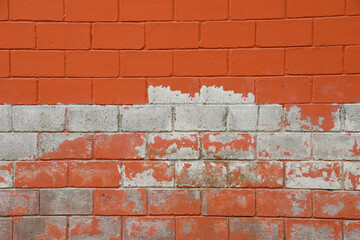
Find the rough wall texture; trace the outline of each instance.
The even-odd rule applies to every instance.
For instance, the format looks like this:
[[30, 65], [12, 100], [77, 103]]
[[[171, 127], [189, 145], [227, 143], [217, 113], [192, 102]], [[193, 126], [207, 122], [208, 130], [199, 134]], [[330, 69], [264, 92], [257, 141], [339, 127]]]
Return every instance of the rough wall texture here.
[[44, 240], [51, 239], [92, 240], [143, 239], [166, 240], [220, 240], [224, 239], [255, 240], [360, 240], [360, 0], [0, 0], [0, 240]]

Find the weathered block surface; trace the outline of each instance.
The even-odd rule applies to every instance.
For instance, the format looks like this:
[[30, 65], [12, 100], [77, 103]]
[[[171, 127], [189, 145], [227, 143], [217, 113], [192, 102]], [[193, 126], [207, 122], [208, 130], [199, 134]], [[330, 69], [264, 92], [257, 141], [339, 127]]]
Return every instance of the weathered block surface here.
[[[200, 79], [185, 77], [182, 83], [175, 83], [178, 79], [153, 78], [153, 102], [149, 105], [123, 106], [64, 105], [48, 106], [0, 106], [0, 161], [0, 239], [115, 239], [201, 239], [205, 240], [232, 239], [303, 239], [355, 239], [359, 236], [360, 202], [360, 139], [358, 131], [358, 104], [301, 103], [287, 104], [252, 104], [251, 96], [254, 86], [243, 80], [234, 85], [238, 90], [232, 92], [225, 87], [219, 88], [219, 78]], [[169, 102], [158, 95], [165, 90], [170, 94]], [[220, 96], [210, 96], [210, 92], [220, 92]], [[174, 94], [177, 88], [181, 92]]]
[[52, 131], [59, 132], [65, 130], [65, 110], [66, 110], [64, 106], [36, 106], [32, 107], [26, 106], [27, 107], [21, 106], [14, 106], [12, 109], [12, 117], [13, 129], [16, 131]]
[[180, 131], [221, 131], [225, 130], [225, 117], [226, 111], [225, 107], [221, 106], [182, 106], [178, 107], [175, 107], [175, 130]]

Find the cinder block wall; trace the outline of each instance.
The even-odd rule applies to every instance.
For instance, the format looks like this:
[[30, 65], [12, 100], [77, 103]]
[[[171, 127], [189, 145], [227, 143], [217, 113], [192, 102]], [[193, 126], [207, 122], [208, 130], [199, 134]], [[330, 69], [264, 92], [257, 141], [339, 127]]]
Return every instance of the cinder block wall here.
[[146, 239], [161, 240], [283, 240], [360, 240], [360, 0], [0, 0], [0, 240], [57, 240], [61, 239], [112, 240]]

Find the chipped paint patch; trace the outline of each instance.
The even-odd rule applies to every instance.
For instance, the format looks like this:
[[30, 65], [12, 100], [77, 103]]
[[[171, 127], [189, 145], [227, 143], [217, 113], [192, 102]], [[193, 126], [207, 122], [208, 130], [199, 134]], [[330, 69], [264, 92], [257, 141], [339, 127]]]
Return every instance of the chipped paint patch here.
[[257, 190], [257, 212], [259, 216], [288, 217], [310, 217], [312, 212], [311, 205], [311, 191], [303, 190]]
[[279, 162], [241, 162], [235, 161], [229, 163], [229, 181], [230, 187], [253, 188], [265, 187], [266, 188], [277, 188], [283, 186], [283, 163]]
[[161, 162], [123, 162], [123, 171], [125, 175], [124, 178], [124, 186], [127, 187], [148, 187], [146, 186], [153, 187], [170, 187], [174, 186], [174, 167], [173, 163]]
[[9, 188], [13, 186], [13, 163], [5, 162], [0, 162], [0, 188]]
[[345, 162], [344, 165], [344, 185], [345, 189], [350, 190], [360, 190], [360, 163], [358, 162]]
[[255, 137], [253, 134], [231, 133], [204, 133], [202, 140], [202, 154], [205, 159], [250, 159], [254, 158], [255, 141]]
[[215, 86], [202, 86], [200, 90], [201, 100], [202, 103], [228, 103], [235, 104], [250, 103], [254, 103], [255, 101], [255, 95], [252, 93], [238, 93], [232, 90], [225, 90], [223, 86], [217, 86], [213, 85]]
[[355, 219], [360, 218], [360, 192], [342, 192], [318, 191], [314, 191], [314, 216], [321, 218], [353, 218]]
[[286, 105], [286, 121], [285, 125], [287, 130], [296, 131], [340, 131], [340, 105], [320, 104], [312, 105]]
[[227, 171], [225, 162], [208, 162], [210, 161], [187, 162], [177, 162], [175, 167], [176, 171], [176, 186], [179, 187], [227, 187]]
[[331, 240], [342, 240], [342, 229], [341, 225], [342, 225], [340, 221], [334, 221], [328, 220], [330, 221], [320, 220], [287, 220], [286, 224], [287, 226], [287, 232], [286, 239], [304, 239], [308, 240], [312, 239]]
[[102, 239], [121, 240], [121, 219], [118, 217], [89, 217], [86, 216], [82, 217], [70, 217], [69, 224], [69, 236], [71, 240], [83, 240], [81, 239], [94, 240]]
[[159, 218], [153, 217], [140, 218], [136, 217], [126, 217], [124, 221], [124, 239], [128, 240], [133, 239], [152, 240], [150, 239], [162, 240], [166, 240], [175, 239], [175, 222], [174, 218], [167, 217], [163, 217]]
[[148, 150], [149, 158], [152, 159], [199, 159], [199, 143], [198, 134], [194, 133], [161, 133], [159, 134], [149, 134]]
[[182, 91], [178, 90], [172, 90], [170, 86], [153, 86], [151, 85], [148, 87], [149, 103], [199, 103], [200, 101], [200, 93], [183, 93]]
[[286, 186], [290, 188], [300, 188], [339, 189], [341, 188], [342, 175], [341, 172], [341, 166], [339, 162], [287, 162], [286, 165]]
[[52, 134], [40, 134], [40, 158], [43, 159], [87, 159], [91, 158], [91, 135], [87, 134], [75, 134], [77, 133], [71, 134], [56, 133]]
[[146, 190], [144, 189], [138, 189], [116, 190], [103, 190], [99, 189], [94, 191], [94, 214], [99, 215], [140, 215], [145, 214]]

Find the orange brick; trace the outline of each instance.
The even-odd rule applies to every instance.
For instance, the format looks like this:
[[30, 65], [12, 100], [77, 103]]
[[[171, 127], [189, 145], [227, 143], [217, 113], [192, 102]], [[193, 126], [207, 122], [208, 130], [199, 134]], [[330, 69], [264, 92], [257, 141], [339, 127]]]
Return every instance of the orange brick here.
[[9, 55], [9, 51], [0, 51], [0, 77], [8, 77], [9, 75], [10, 65], [9, 60], [10, 56]]
[[166, 217], [162, 216], [160, 217], [127, 217], [123, 218], [123, 240], [140, 239], [148, 239], [169, 240], [175, 240], [175, 217]]
[[314, 102], [327, 102], [332, 103], [336, 102], [340, 103], [351, 102], [360, 102], [360, 96], [359, 94], [360, 90], [360, 76], [320, 76], [318, 77], [314, 77]]
[[9, 16], [8, 11], [9, 7], [8, 6], [8, 0], [0, 0], [0, 7], [1, 5], [0, 12], [0, 20], [7, 20], [8, 18], [8, 14]]
[[360, 210], [358, 206], [358, 202], [360, 198], [360, 192], [340, 192], [318, 191], [314, 191], [314, 216], [318, 218], [341, 218], [360, 219]]
[[343, 15], [345, 7], [345, 0], [300, 0], [302, 1], [294, 0], [287, 0], [287, 15], [290, 17], [305, 17], [322, 16], [326, 16]]
[[176, 220], [176, 240], [187, 240], [191, 239], [202, 240], [224, 240], [228, 239], [228, 222], [226, 218], [202, 217], [178, 217]]
[[181, 23], [147, 23], [146, 28], [146, 47], [150, 49], [158, 49], [181, 48], [194, 48], [198, 47], [199, 41], [199, 23]]
[[202, 202], [203, 200], [202, 209], [202, 214], [209, 216], [255, 216], [255, 190], [228, 190], [230, 189], [215, 190], [207, 189], [202, 191]]
[[148, 202], [149, 206], [148, 205], [150, 215], [199, 215], [201, 211], [200, 194], [199, 190], [184, 190], [186, 189], [178, 190], [155, 190], [153, 189], [149, 191], [149, 198]]
[[332, 18], [316, 19], [315, 22], [314, 35], [314, 39], [315, 45], [337, 45], [356, 44], [360, 44], [360, 16], [358, 17], [346, 17]]
[[195, 0], [197, 1], [191, 0], [175, 0], [175, 19], [180, 20], [220, 20], [228, 18], [228, 0]]
[[0, 49], [15, 48], [34, 48], [35, 46], [35, 24], [31, 23], [20, 23], [11, 22], [13, 23], [7, 22], [1, 22], [0, 25]]
[[66, 72], [67, 76], [74, 77], [114, 77], [118, 76], [119, 72], [119, 56], [117, 52], [109, 51], [92, 51], [84, 52], [77, 51], [73, 52], [66, 52]]
[[347, 0], [346, 3], [346, 14], [349, 15], [359, 15], [360, 13], [360, 2], [357, 0]]
[[119, 187], [120, 185], [121, 174], [120, 172], [121, 162], [110, 162], [106, 161], [102, 162], [95, 161], [97, 162], [73, 162], [69, 164], [69, 186], [72, 187]]
[[200, 75], [204, 76], [221, 75], [227, 75], [227, 52], [224, 50], [189, 50], [187, 51], [175, 51], [174, 56], [174, 74], [180, 76], [196, 76]]
[[93, 48], [98, 49], [140, 49], [144, 47], [144, 41], [145, 35], [144, 24], [140, 23], [94, 23], [92, 30], [92, 42]]
[[134, 104], [143, 104], [147, 103], [146, 92], [146, 79], [141, 78], [137, 79], [131, 79], [128, 78], [124, 79], [95, 79], [93, 88], [94, 90], [94, 104], [119, 104], [123, 105]]
[[66, 163], [53, 161], [51, 162], [17, 162], [15, 166], [15, 188], [53, 188], [66, 187], [68, 179], [67, 174], [68, 168]]
[[119, 5], [120, 9], [120, 21], [150, 21], [171, 20], [172, 18], [172, 13], [173, 9], [172, 0], [121, 0]]
[[315, 239], [338, 240], [342, 240], [342, 222], [333, 220], [320, 220], [310, 219], [312, 220], [304, 219], [285, 219], [286, 231], [286, 239]]
[[263, 240], [267, 239], [280, 240], [284, 239], [284, 223], [282, 219], [260, 218], [233, 218], [229, 220], [229, 229], [230, 239]]
[[63, 20], [64, 15], [63, 11], [64, 5], [64, 0], [11, 0], [10, 7], [10, 19], [15, 20]]
[[230, 0], [230, 19], [262, 19], [281, 18], [285, 17], [285, 0]]
[[206, 22], [202, 24], [202, 35], [201, 46], [206, 47], [221, 47], [249, 47], [254, 45], [255, 41], [255, 22]]
[[10, 79], [12, 80], [4, 79], [0, 79], [0, 103], [3, 104], [35, 104], [37, 99], [36, 92], [36, 86], [37, 84], [36, 79]]
[[74, 103], [72, 104], [92, 104], [91, 95], [91, 79], [39, 79], [39, 104], [57, 104], [59, 103], [66, 104]]
[[96, 159], [144, 159], [145, 155], [145, 134], [139, 133], [130, 133], [128, 134], [120, 134], [96, 135], [95, 137], [94, 150], [94, 154]]
[[286, 65], [287, 73], [292, 74], [331, 74], [342, 73], [343, 69], [343, 51], [342, 47], [324, 47], [322, 48], [292, 48], [286, 50]]
[[280, 75], [284, 74], [284, 50], [280, 49], [241, 49], [237, 50], [230, 50], [230, 74], [234, 76], [235, 75], [255, 76], [266, 75]]
[[297, 46], [307, 46], [312, 44], [312, 20], [272, 20], [268, 21], [259, 21], [257, 24], [257, 45], [264, 47]]
[[96, 189], [94, 192], [94, 214], [97, 215], [146, 215], [146, 200], [147, 194], [146, 189], [129, 189], [125, 190], [121, 189], [111, 190], [100, 189]]
[[64, 54], [63, 52], [55, 51], [11, 51], [11, 74], [14, 76], [21, 76], [28, 77], [26, 76], [43, 77], [59, 77], [64, 76], [65, 69]]
[[65, 0], [65, 19], [69, 21], [116, 21], [118, 18], [118, 0], [90, 0], [92, 1], [84, 0]]
[[285, 217], [310, 217], [312, 213], [311, 195], [311, 191], [307, 190], [257, 190], [256, 194], [257, 200], [256, 204], [256, 208], [258, 216], [272, 216], [276, 217], [280, 216]]
[[311, 101], [312, 85], [312, 79], [305, 77], [281, 77], [277, 78], [264, 78], [256, 80], [256, 101], [259, 103], [306, 103]]
[[145, 51], [141, 52], [125, 52], [121, 53], [121, 75], [124, 76], [167, 76], [171, 75], [173, 67], [172, 65], [173, 59], [173, 53], [169, 51]]
[[42, 49], [88, 49], [90, 46], [90, 24], [72, 24], [46, 23], [42, 23], [37, 25], [37, 48]]
[[345, 72], [348, 73], [360, 73], [360, 46], [350, 46], [345, 48]]

